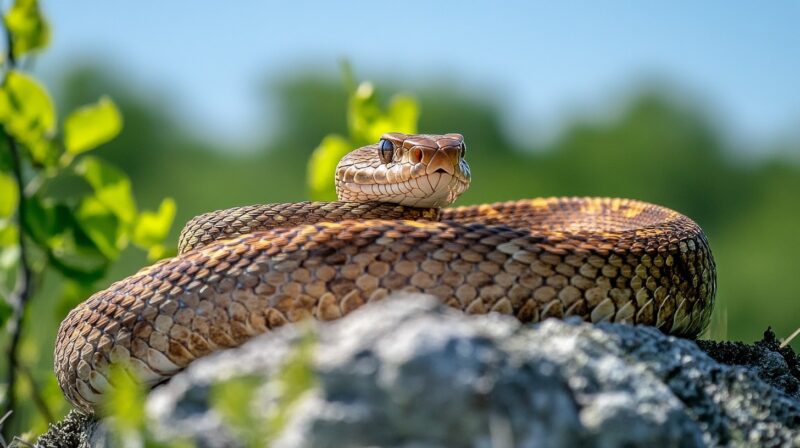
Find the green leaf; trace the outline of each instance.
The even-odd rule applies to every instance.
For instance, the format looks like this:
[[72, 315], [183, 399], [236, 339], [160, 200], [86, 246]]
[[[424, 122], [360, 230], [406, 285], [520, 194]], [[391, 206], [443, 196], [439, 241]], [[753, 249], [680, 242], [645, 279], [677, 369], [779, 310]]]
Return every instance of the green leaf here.
[[10, 217], [15, 214], [18, 204], [18, 195], [19, 191], [15, 179], [11, 175], [1, 172], [0, 173], [0, 219]]
[[[378, 141], [383, 134], [389, 132], [400, 132], [410, 134], [417, 132], [417, 123], [419, 115], [419, 108], [416, 101], [411, 97], [404, 95], [399, 95], [393, 98], [385, 112], [379, 111], [368, 116], [362, 119], [362, 129], [360, 129], [361, 137], [364, 141], [359, 146], [365, 144]], [[357, 109], [354, 113], [358, 113]]]
[[0, 219], [0, 248], [4, 247], [8, 247], [15, 246], [18, 242], [18, 238], [17, 227], [10, 220], [4, 219]]
[[25, 227], [26, 231], [40, 247], [46, 250], [52, 265], [66, 276], [82, 280], [91, 281], [96, 280], [104, 273], [108, 266], [108, 260], [92, 238], [85, 234], [81, 225], [68, 207], [55, 201], [34, 196], [26, 199]]
[[336, 200], [336, 196], [334, 180], [335, 169], [340, 159], [346, 154], [354, 148], [349, 141], [342, 137], [337, 135], [330, 135], [325, 137], [321, 143], [313, 152], [309, 160], [307, 167], [307, 182], [310, 196], [312, 200], [325, 201]]
[[74, 214], [80, 226], [83, 231], [106, 258], [110, 260], [114, 260], [118, 258], [120, 252], [125, 246], [127, 242], [125, 232], [121, 225], [119, 218], [101, 201], [95, 197], [85, 197]]
[[[7, 73], [5, 81], [0, 89], [0, 124], [4, 125], [7, 132], [28, 147], [42, 145], [42, 141], [50, 138], [55, 129], [56, 117], [52, 101], [44, 88], [31, 78], [17, 71], [12, 70]], [[35, 161], [40, 163], [44, 161], [39, 154], [31, 153]]]
[[355, 146], [361, 146], [373, 141], [372, 123], [376, 120], [380, 118], [381, 111], [377, 101], [377, 95], [373, 84], [369, 82], [361, 82], [352, 94], [349, 99], [347, 115], [350, 137]]
[[66, 119], [64, 126], [66, 150], [70, 153], [77, 154], [91, 150], [114, 138], [121, 131], [123, 123], [122, 117], [112, 100], [104, 95], [97, 103], [83, 107], [71, 113]]
[[113, 166], [94, 157], [84, 157], [76, 167], [76, 172], [85, 179], [94, 190], [96, 198], [102, 203], [126, 224], [133, 224], [137, 214], [137, 207], [132, 192], [130, 180], [124, 172]]
[[27, 147], [32, 159], [39, 164], [48, 167], [53, 167], [57, 165], [60, 154], [60, 149], [54, 142], [54, 141], [47, 138], [44, 138], [26, 143]]
[[103, 415], [110, 415], [116, 417], [110, 420], [115, 435], [124, 438], [132, 432], [137, 434], [143, 430], [145, 423], [144, 405], [145, 401], [145, 389], [141, 382], [132, 376], [133, 372], [119, 364], [112, 364], [110, 368], [109, 381], [114, 386], [106, 393], [104, 402], [102, 407]]
[[79, 238], [73, 230], [63, 234], [54, 248], [49, 251], [51, 265], [66, 277], [82, 283], [91, 283], [100, 280], [105, 274], [110, 264], [109, 259], [94, 246], [87, 246], [79, 242]]
[[[295, 406], [305, 394], [315, 386], [317, 378], [313, 368], [313, 354], [316, 343], [316, 336], [310, 328], [306, 327], [301, 339], [295, 343], [277, 372], [271, 375], [267, 383], [260, 376], [248, 375], [234, 377], [213, 385], [210, 390], [209, 400], [213, 409], [237, 434], [242, 439], [244, 446], [272, 446], [271, 442], [279, 437], [290, 419]], [[262, 388], [268, 389], [276, 405], [254, 413], [254, 398]]]
[[57, 206], [54, 201], [44, 199], [38, 196], [34, 196], [26, 199], [26, 203], [24, 221], [24, 226], [27, 234], [31, 236], [35, 242], [44, 247], [51, 247], [53, 237], [63, 230], [59, 217]]
[[48, 45], [50, 38], [50, 28], [47, 22], [41, 13], [37, 0], [15, 0], [13, 4], [4, 17], [5, 25], [12, 37], [14, 48], [13, 48], [15, 56], [21, 56], [30, 51], [43, 49]]
[[[229, 424], [239, 431], [247, 433], [257, 431], [262, 425], [260, 419], [254, 415], [251, 402], [257, 391], [263, 385], [263, 379], [254, 375], [248, 375], [231, 378], [212, 385], [209, 398], [213, 409]], [[244, 434], [252, 443], [258, 440], [255, 434]]]
[[312, 327], [308, 326], [303, 330], [301, 338], [297, 341], [285, 363], [277, 373], [274, 379], [280, 382], [281, 400], [288, 404], [295, 403], [299, 398], [316, 384], [317, 380], [315, 373], [312, 367], [314, 350], [317, 345], [317, 336], [314, 332]]
[[[18, 240], [19, 236], [17, 226], [9, 220], [5, 219], [0, 219], [0, 274], [7, 273], [17, 264], [19, 256], [19, 251]], [[0, 284], [4, 284], [4, 276], [0, 275]]]
[[166, 258], [173, 257], [177, 255], [177, 248], [174, 246], [166, 246], [162, 244], [157, 244], [148, 248], [147, 257], [149, 261], [154, 262]]
[[0, 297], [0, 330], [2, 330], [5, 324], [13, 313], [13, 309], [7, 302], [4, 298]]
[[269, 415], [266, 423], [267, 435], [266, 447], [283, 431], [297, 402], [317, 384], [317, 378], [313, 368], [313, 353], [316, 346], [316, 335], [310, 326], [306, 326], [300, 339], [294, 345], [285, 362], [271, 380], [271, 385], [270, 389], [276, 392], [275, 398], [278, 404], [277, 412]]
[[161, 244], [168, 235], [175, 216], [176, 207], [175, 202], [172, 198], [165, 198], [161, 203], [157, 212], [144, 211], [139, 216], [132, 234], [132, 241], [138, 246], [149, 250], [148, 256], [151, 260], [162, 258], [169, 253], [168, 249]]
[[191, 441], [181, 437], [158, 440], [148, 431], [145, 407], [147, 395], [146, 386], [137, 378], [135, 368], [129, 364], [121, 364], [115, 363], [110, 365], [108, 380], [113, 386], [104, 396], [101, 405], [101, 414], [105, 417], [112, 417], [104, 420], [109, 431], [108, 446], [159, 448], [189, 448], [195, 446]]
[[[419, 117], [419, 106], [417, 102], [413, 97], [406, 95], [396, 95], [391, 101], [388, 107], [387, 112], [391, 126], [391, 130], [382, 130], [381, 134], [387, 132], [400, 132], [408, 134], [412, 134], [417, 133], [417, 125]], [[376, 139], [380, 137], [379, 134]]]
[[391, 100], [385, 112], [379, 105], [376, 91], [372, 83], [363, 82], [353, 89], [352, 73], [346, 61], [343, 68], [346, 83], [350, 94], [347, 112], [349, 139], [334, 135], [326, 136], [310, 157], [307, 169], [307, 186], [312, 200], [328, 201], [336, 200], [335, 185], [335, 169], [340, 159], [354, 148], [377, 142], [384, 133], [391, 132], [416, 133], [419, 114], [418, 102], [408, 95], [397, 95]]

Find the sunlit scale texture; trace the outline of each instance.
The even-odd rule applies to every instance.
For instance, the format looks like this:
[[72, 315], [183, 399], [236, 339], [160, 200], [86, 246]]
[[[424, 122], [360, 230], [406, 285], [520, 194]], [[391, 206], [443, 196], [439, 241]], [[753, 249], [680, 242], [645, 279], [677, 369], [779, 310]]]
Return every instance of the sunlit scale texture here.
[[178, 249], [180, 253], [205, 245], [220, 239], [227, 239], [257, 231], [329, 221], [341, 221], [351, 219], [399, 219], [416, 220], [421, 219], [438, 220], [440, 209], [430, 208], [412, 208], [394, 204], [373, 202], [340, 202], [306, 202], [262, 204], [240, 207], [206, 213], [195, 217], [186, 224], [180, 235]]
[[[107, 387], [108, 363], [126, 362], [150, 385], [169, 377], [195, 359], [222, 347], [236, 346], [256, 335], [290, 322], [312, 317], [323, 320], [336, 319], [369, 302], [380, 300], [392, 292], [407, 291], [433, 294], [450, 306], [472, 313], [497, 312], [514, 315], [524, 322], [535, 322], [550, 317], [578, 316], [591, 322], [610, 321], [651, 325], [671, 334], [693, 337], [703, 330], [710, 317], [715, 289], [715, 269], [706, 238], [695, 222], [671, 210], [635, 201], [588, 198], [551, 198], [442, 210], [442, 221], [382, 220], [327, 222], [261, 231], [257, 225], [248, 225], [253, 233], [213, 243], [159, 263], [92, 296], [69, 314], [60, 327], [55, 354], [56, 370], [61, 387], [76, 406], [91, 412]], [[268, 219], [261, 219], [264, 228], [275, 227]], [[227, 238], [223, 230], [216, 237]]]

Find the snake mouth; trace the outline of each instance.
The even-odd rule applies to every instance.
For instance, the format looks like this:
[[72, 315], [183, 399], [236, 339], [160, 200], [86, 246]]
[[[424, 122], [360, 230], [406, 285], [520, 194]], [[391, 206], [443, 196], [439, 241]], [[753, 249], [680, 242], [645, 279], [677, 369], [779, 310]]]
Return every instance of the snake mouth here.
[[383, 202], [395, 203], [400, 205], [418, 207], [443, 207], [450, 204], [469, 187], [469, 179], [464, 176], [450, 174], [444, 171], [437, 171], [432, 173], [420, 175], [401, 182], [360, 184], [355, 182], [344, 182], [340, 184], [340, 190], [351, 192], [357, 199], [366, 200], [379, 200]]

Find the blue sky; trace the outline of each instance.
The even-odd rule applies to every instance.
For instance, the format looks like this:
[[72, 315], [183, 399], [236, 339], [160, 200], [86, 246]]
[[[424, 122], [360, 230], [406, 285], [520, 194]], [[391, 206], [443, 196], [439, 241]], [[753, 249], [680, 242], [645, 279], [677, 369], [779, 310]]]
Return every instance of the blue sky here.
[[264, 1], [208, 2], [173, 0], [161, 2], [114, 2], [94, 0], [42, 1], [54, 29], [54, 45], [36, 64], [48, 78], [79, 57], [89, 57], [112, 64], [133, 83], [166, 95], [176, 111], [186, 117], [187, 125], [220, 143], [242, 143], [266, 127], [259, 89], [265, 79], [280, 77], [300, 66], [336, 72], [338, 58], [349, 57], [361, 78], [392, 78], [410, 89], [428, 79], [443, 80], [496, 97], [510, 132], [518, 138], [555, 132], [567, 116], [594, 111], [645, 78], [672, 81], [684, 94], [707, 105], [730, 135], [745, 146], [761, 147], [800, 132], [800, 2], [784, 0], [765, 2], [694, 1], [648, 2], [618, 1], [598, 2], [514, 2], [440, 1], [268, 2]]

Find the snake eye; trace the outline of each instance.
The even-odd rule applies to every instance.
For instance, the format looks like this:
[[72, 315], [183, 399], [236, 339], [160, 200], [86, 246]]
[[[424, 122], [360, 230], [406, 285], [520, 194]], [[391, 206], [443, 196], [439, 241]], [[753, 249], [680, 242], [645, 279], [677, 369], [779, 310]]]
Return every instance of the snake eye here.
[[385, 164], [387, 164], [391, 162], [393, 158], [394, 152], [394, 146], [392, 142], [388, 140], [381, 139], [379, 143], [379, 147], [378, 148], [380, 160]]
[[466, 149], [466, 144], [463, 142], [462, 141], [460, 148], [460, 157], [463, 158], [465, 157]]

